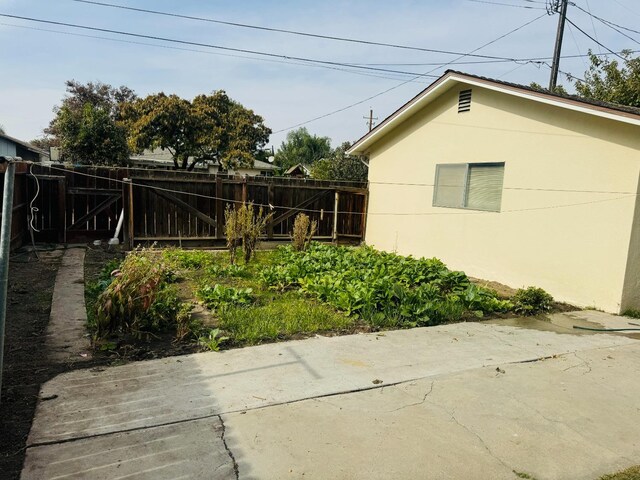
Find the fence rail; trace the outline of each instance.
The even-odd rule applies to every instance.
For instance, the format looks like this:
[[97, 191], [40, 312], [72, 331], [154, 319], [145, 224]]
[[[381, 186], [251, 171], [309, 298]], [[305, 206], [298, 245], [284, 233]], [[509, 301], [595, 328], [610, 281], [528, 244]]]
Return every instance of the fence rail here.
[[15, 241], [18, 245], [28, 234], [27, 226], [28, 204], [35, 199], [35, 241], [69, 243], [105, 239], [113, 236], [119, 216], [124, 212], [124, 238], [129, 247], [148, 242], [215, 244], [224, 241], [224, 212], [227, 207], [251, 202], [273, 215], [265, 234], [267, 241], [289, 238], [296, 214], [302, 211], [318, 222], [316, 238], [323, 239], [359, 241], [364, 237], [368, 193], [365, 182], [336, 182], [276, 177], [245, 177], [175, 171], [125, 168], [45, 166], [34, 164], [32, 169], [26, 164], [20, 164], [16, 178]]

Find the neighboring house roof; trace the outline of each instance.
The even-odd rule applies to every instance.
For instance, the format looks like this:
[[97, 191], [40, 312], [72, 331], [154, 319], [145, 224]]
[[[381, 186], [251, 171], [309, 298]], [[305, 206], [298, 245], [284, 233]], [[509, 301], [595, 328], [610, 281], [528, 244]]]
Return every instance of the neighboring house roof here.
[[40, 155], [49, 156], [49, 152], [36, 147], [27, 142], [18, 139], [10, 136], [0, 132], [0, 138], [3, 138], [21, 146], [32, 152], [37, 153]]
[[[152, 166], [165, 166], [173, 168], [174, 167], [173, 156], [168, 150], [164, 150], [159, 148], [160, 149], [146, 149], [142, 154], [136, 155], [131, 155], [130, 160], [139, 165]], [[245, 167], [241, 167], [246, 170], [272, 170], [275, 168], [272, 164], [255, 159], [253, 168]], [[206, 169], [209, 165], [216, 166], [220, 164], [215, 160], [209, 160], [204, 163], [201, 162], [196, 165], [196, 168], [201, 169]], [[193, 160], [193, 157], [189, 157], [189, 161]]]
[[284, 174], [286, 175], [290, 175], [294, 173], [298, 170], [305, 174], [306, 175], [310, 175], [312, 170], [308, 167], [300, 163], [297, 164], [289, 168]]
[[266, 162], [258, 160], [254, 161], [253, 169], [264, 170], [273, 170], [276, 168], [273, 164]]
[[442, 93], [448, 90], [452, 83], [463, 83], [467, 85], [477, 86], [535, 101], [635, 125], [640, 125], [640, 109], [594, 100], [586, 99], [572, 95], [563, 95], [539, 90], [526, 86], [469, 74], [448, 69], [442, 76], [390, 115], [376, 127], [357, 141], [346, 153], [351, 154], [364, 154], [370, 146], [405, 120], [435, 99]]

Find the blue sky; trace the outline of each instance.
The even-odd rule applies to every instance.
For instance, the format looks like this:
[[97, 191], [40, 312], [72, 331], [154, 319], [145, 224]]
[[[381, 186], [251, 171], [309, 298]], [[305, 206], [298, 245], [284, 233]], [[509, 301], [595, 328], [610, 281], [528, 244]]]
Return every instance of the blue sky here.
[[[156, 92], [175, 93], [186, 98], [220, 89], [264, 117], [274, 132], [352, 104], [403, 82], [398, 75], [363, 71], [364, 75], [329, 69], [219, 55], [224, 52], [192, 46], [197, 52], [55, 33], [17, 27], [30, 27], [182, 48], [157, 41], [136, 39], [0, 17], [0, 123], [9, 134], [26, 140], [39, 136], [53, 115], [52, 110], [64, 95], [64, 80], [71, 79], [126, 85], [142, 96]], [[543, 0], [486, 0], [534, 8], [510, 7], [466, 0], [378, 1], [319, 1], [125, 0], [104, 0], [111, 3], [229, 21], [444, 50], [468, 52], [545, 13]], [[448, 55], [355, 44], [281, 34], [159, 16], [78, 3], [68, 0], [0, 0], [0, 13], [10, 14], [246, 49], [346, 63], [405, 64], [445, 63], [456, 58]], [[331, 137], [335, 146], [346, 140], [355, 140], [367, 131], [365, 116], [371, 107], [381, 120], [434, 79], [420, 78], [349, 110], [306, 125], [310, 132]], [[481, 50], [481, 54], [522, 58], [551, 56], [558, 16], [545, 16], [521, 30]], [[423, 65], [400, 65], [381, 67], [423, 73], [432, 69], [435, 76], [450, 68], [524, 84], [534, 81], [547, 85], [550, 71], [548, 67], [532, 64], [496, 63], [438, 67]], [[613, 22], [636, 30], [640, 24], [640, 7], [635, 0], [573, 0], [580, 7]], [[570, 5], [569, 17], [580, 27], [615, 52], [624, 48], [640, 49], [640, 44], [622, 36]], [[563, 55], [605, 51], [571, 26], [565, 32]], [[560, 69], [581, 76], [587, 66], [584, 59], [566, 59]], [[279, 147], [287, 131], [272, 135], [271, 142]]]

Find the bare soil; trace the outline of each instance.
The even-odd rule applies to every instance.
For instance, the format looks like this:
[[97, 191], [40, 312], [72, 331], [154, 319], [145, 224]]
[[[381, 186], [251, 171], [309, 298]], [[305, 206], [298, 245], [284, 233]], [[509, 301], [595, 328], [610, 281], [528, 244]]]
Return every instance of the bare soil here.
[[45, 349], [45, 330], [48, 323], [53, 289], [62, 251], [48, 252], [39, 252], [40, 260], [32, 253], [18, 253], [11, 256], [10, 262], [5, 340], [4, 368], [0, 403], [0, 476], [3, 480], [18, 479], [22, 468], [27, 440], [35, 410], [41, 385], [58, 374], [76, 368], [89, 368], [102, 362], [98, 359], [77, 364], [56, 364], [47, 360]]

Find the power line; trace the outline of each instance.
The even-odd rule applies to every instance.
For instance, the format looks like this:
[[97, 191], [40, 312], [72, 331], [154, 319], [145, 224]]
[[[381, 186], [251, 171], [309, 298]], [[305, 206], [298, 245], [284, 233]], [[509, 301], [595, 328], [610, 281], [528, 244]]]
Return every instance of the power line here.
[[[541, 63], [545, 61], [552, 60], [553, 57], [547, 57], [541, 57], [519, 58], [500, 60], [473, 61], [461, 62], [450, 62], [449, 65], [489, 64], [497, 63], [518, 62]], [[396, 66], [426, 66], [441, 65], [440, 61], [430, 63], [353, 63], [360, 65]], [[571, 55], [562, 55], [561, 59], [568, 59], [585, 58], [591, 56], [588, 54], [573, 54]], [[612, 54], [608, 53], [595, 53], [596, 56], [608, 56]], [[631, 50], [631, 53], [639, 53], [640, 50]], [[621, 51], [615, 52], [619, 54], [624, 53]], [[620, 28], [626, 28], [617, 25]], [[635, 32], [634, 30], [628, 29], [629, 30]]]
[[80, 29], [148, 39], [193, 46], [258, 55], [272, 58], [276, 58], [328, 65], [354, 68], [372, 71], [410, 75], [416, 75], [416, 72], [410, 72], [362, 66], [340, 62], [321, 60], [274, 53], [216, 45], [170, 38], [109, 29], [69, 23], [8, 14], [0, 13], [0, 17], [5, 17], [40, 23], [63, 26]]
[[593, 14], [589, 11], [584, 10], [584, 9], [577, 5], [574, 6], [590, 16], [592, 20], [595, 19], [629, 39], [636, 43], [640, 44], [638, 40], [628, 35], [620, 30], [620, 29], [628, 31], [635, 33], [640, 34], [640, 31], [634, 30], [614, 23], [610, 21]]
[[[452, 51], [389, 43], [329, 35], [316, 34], [307, 32], [283, 29], [226, 21], [204, 17], [193, 16], [155, 10], [139, 8], [110, 3], [90, 0], [70, 0], [75, 2], [138, 12], [143, 13], [198, 21], [259, 30], [323, 39], [337, 41], [401, 49], [418, 51], [451, 55], [464, 55], [464, 53]], [[500, 57], [485, 55], [474, 55], [466, 54], [466, 56], [489, 59], [496, 59], [505, 60], [505, 57]]]
[[477, 3], [494, 5], [503, 6], [513, 7], [517, 8], [530, 9], [547, 10], [543, 7], [538, 7], [523, 5], [519, 5], [507, 3], [497, 2], [486, 0], [465, 0], [465, 1]]
[[[377, 93], [366, 98], [336, 110], [296, 124], [292, 126], [272, 132], [275, 134], [290, 130], [342, 112], [367, 102], [405, 85], [411, 81], [424, 76], [430, 76], [431, 73], [441, 67], [437, 67], [425, 73], [412, 78], [397, 85]], [[546, 16], [546, 13], [533, 19], [486, 43], [466, 54], [464, 54], [443, 66], [446, 66], [467, 56], [472, 56], [475, 52], [500, 40], [518, 31], [536, 21]]]
[[[352, 70], [328, 65], [305, 63], [268, 58], [255, 57], [217, 52], [207, 51], [183, 47], [180, 47], [115, 38], [71, 32], [41, 28], [30, 26], [0, 22], [0, 25], [30, 30], [84, 38], [89, 38], [114, 42], [153, 47], [172, 50], [198, 53], [219, 56], [266, 62], [325, 69], [344, 72], [364, 76], [399, 81], [402, 77], [396, 77]], [[419, 84], [425, 82], [415, 81]]]
[[601, 43], [586, 32], [583, 30], [567, 17], [566, 20], [568, 22], [579, 31], [594, 42], [599, 45], [605, 49], [610, 53], [616, 56], [622, 60], [626, 60], [626, 59], [603, 44]]
[[[311, 209], [297, 208], [290, 206], [253, 203], [254, 206], [272, 209], [285, 209], [289, 210], [293, 209], [308, 212], [331, 214], [335, 213], [342, 214], [347, 214], [393, 216], [421, 216], [462, 215], [476, 215], [502, 213], [510, 213], [563, 208], [600, 203], [635, 197], [639, 194], [632, 192], [610, 192], [567, 190], [567, 192], [586, 193], [598, 193], [621, 194], [625, 196], [612, 198], [566, 204], [520, 209], [504, 210], [500, 212], [485, 212], [481, 211], [463, 212], [386, 212], [377, 212], [335, 211], [320, 209]], [[238, 200], [206, 195], [131, 182], [133, 186], [150, 189], [214, 200], [219, 200], [229, 203], [241, 204], [246, 202]], [[128, 185], [129, 183], [122, 180], [70, 170], [52, 165], [48, 166], [55, 170], [82, 176], [105, 180]], [[533, 190], [525, 188], [512, 188], [516, 190]], [[546, 189], [532, 189], [539, 191], [555, 191]], [[24, 162], [32, 164], [35, 162]]]

